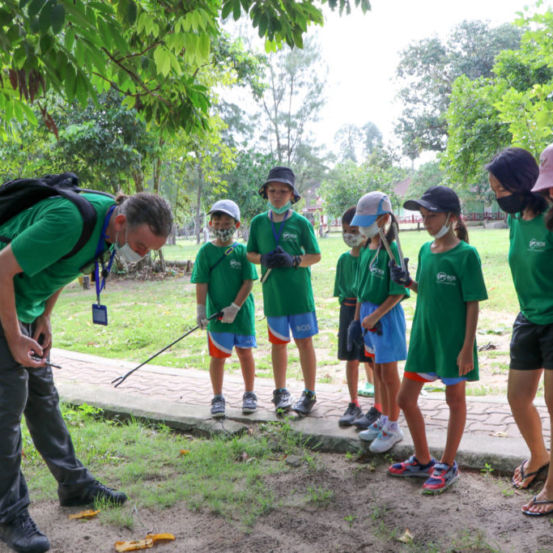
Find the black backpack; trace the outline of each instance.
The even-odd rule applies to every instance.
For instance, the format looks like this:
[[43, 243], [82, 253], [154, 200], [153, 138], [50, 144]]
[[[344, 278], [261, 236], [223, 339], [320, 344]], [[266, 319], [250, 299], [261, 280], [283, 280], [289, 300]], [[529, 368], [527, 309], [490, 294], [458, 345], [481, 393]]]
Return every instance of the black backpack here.
[[[81, 235], [72, 250], [61, 259], [70, 257], [79, 251], [86, 243], [90, 239], [96, 223], [97, 215], [96, 211], [90, 202], [80, 195], [80, 192], [91, 192], [113, 197], [109, 194], [97, 191], [82, 189], [78, 187], [79, 179], [74, 173], [68, 172], [63, 174], [47, 175], [40, 178], [26, 178], [9, 181], [0, 186], [0, 226], [16, 215], [34, 205], [40, 201], [53, 196], [60, 196], [69, 200], [77, 207], [83, 219], [83, 227]], [[10, 239], [0, 235], [0, 241], [9, 243]]]

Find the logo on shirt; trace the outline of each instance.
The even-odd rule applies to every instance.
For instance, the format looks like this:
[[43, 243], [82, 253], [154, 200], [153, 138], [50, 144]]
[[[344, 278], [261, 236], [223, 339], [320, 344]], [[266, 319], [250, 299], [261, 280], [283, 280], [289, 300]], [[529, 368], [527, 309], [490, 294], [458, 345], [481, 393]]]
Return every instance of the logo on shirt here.
[[436, 281], [438, 284], [442, 284], [453, 285], [456, 283], [457, 279], [458, 278], [454, 275], [450, 275], [444, 272], [439, 272], [436, 276]]
[[541, 240], [538, 240], [533, 238], [529, 241], [528, 248], [529, 250], [535, 252], [544, 251], [546, 246], [546, 242]]
[[385, 272], [384, 270], [376, 266], [372, 266], [370, 269], [371, 274], [378, 278], [384, 278]]
[[297, 234], [289, 232], [283, 232], [282, 236], [282, 240], [285, 241], [294, 242], [298, 241], [298, 237]]
[[235, 259], [231, 259], [230, 262], [230, 266], [232, 269], [241, 270], [242, 266], [242, 263], [239, 261]]

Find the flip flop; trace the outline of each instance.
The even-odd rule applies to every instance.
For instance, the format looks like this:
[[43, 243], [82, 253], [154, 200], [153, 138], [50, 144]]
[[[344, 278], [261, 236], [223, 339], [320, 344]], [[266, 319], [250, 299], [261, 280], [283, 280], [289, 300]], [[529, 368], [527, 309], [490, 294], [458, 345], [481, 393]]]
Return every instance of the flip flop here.
[[[544, 512], [534, 512], [529, 510], [522, 507], [521, 509], [522, 513], [528, 516], [538, 517], [552, 515], [553, 513], [553, 507], [551, 510]], [[537, 496], [534, 496], [531, 502], [530, 506], [535, 505], [553, 505], [553, 500], [537, 500]]]
[[[519, 489], [529, 489], [537, 480], [538, 475], [544, 471], [548, 470], [549, 466], [549, 462], [545, 464], [534, 472], [525, 473], [525, 467], [528, 463], [528, 459], [522, 462], [518, 468], [520, 473], [521, 479], [521, 483], [516, 483], [513, 476], [512, 480], [512, 484], [514, 488]], [[525, 486], [521, 485], [526, 479], [533, 477], [533, 479]]]

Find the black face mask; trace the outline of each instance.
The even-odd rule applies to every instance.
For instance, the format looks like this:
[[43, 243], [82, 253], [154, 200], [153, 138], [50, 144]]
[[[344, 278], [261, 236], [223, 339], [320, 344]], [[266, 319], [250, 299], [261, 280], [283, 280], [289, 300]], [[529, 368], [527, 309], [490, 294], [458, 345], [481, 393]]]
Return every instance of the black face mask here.
[[515, 193], [501, 198], [497, 198], [497, 202], [501, 210], [507, 213], [512, 214], [517, 213], [523, 211], [527, 204], [526, 198], [521, 194]]

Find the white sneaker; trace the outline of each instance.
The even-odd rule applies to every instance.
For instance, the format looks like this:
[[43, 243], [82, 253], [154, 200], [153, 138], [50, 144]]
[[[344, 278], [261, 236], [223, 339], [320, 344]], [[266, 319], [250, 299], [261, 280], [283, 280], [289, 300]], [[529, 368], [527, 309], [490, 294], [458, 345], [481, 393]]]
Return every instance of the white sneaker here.
[[359, 436], [360, 440], [369, 442], [372, 441], [378, 437], [382, 430], [382, 425], [381, 421], [382, 417], [380, 417], [377, 421], [373, 422], [366, 430], [359, 432]]
[[386, 431], [382, 430], [378, 436], [374, 440], [370, 445], [369, 450], [374, 453], [382, 453], [390, 450], [394, 445], [402, 440], [404, 436], [402, 431], [399, 427], [396, 431]]

